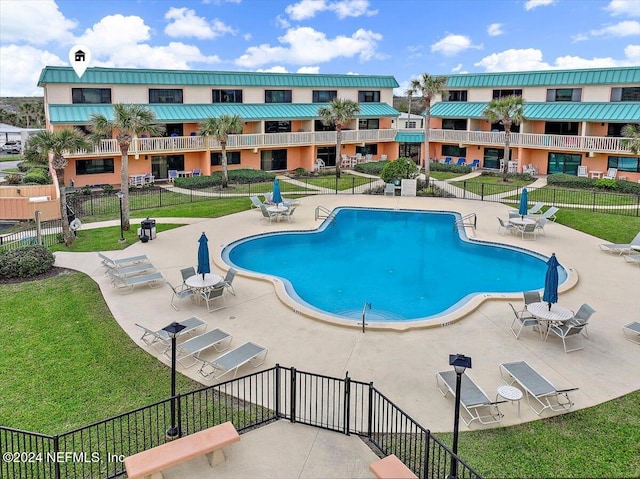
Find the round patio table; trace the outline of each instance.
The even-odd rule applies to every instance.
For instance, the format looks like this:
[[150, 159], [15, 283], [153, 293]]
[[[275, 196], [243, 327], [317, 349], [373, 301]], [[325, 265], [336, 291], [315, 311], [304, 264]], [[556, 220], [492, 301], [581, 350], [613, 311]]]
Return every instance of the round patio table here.
[[204, 278], [202, 274], [198, 274], [191, 276], [185, 280], [185, 284], [190, 288], [196, 290], [202, 290], [210, 288], [222, 282], [223, 278], [219, 275], [210, 273], [205, 273]]
[[526, 310], [538, 319], [538, 320], [546, 322], [546, 329], [545, 342], [548, 335], [550, 323], [561, 323], [569, 320], [574, 317], [574, 313], [570, 309], [560, 306], [557, 304], [552, 304], [550, 310], [547, 302], [536, 302], [526, 305]]

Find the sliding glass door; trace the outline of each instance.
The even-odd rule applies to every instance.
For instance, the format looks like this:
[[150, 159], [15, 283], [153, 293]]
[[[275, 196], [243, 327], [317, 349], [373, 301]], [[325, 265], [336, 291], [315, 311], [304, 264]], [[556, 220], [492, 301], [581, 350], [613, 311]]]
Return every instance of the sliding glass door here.
[[578, 166], [580, 166], [582, 158], [582, 154], [554, 153], [552, 152], [548, 154], [548, 174], [552, 174], [563, 173], [573, 175], [577, 175]]

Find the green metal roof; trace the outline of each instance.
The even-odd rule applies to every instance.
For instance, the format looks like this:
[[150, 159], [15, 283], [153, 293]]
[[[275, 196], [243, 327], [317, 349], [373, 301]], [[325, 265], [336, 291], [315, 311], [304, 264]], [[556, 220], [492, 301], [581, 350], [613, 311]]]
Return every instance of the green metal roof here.
[[110, 68], [93, 67], [87, 69], [80, 79], [71, 67], [64, 67], [46, 66], [42, 71], [37, 86], [42, 86], [52, 83], [75, 84], [103, 84], [107, 85], [126, 84], [160, 85], [173, 86], [275, 87], [362, 88], [396, 88], [400, 86], [393, 76], [382, 76], [360, 75], [276, 73], [250, 72], [175, 70], [165, 70]]
[[447, 88], [513, 87], [536, 86], [574, 86], [604, 84], [640, 84], [640, 67], [609, 68], [566, 70], [490, 73], [453, 75], [448, 77]]
[[[630, 121], [637, 122], [640, 117], [640, 102], [524, 102], [524, 115], [527, 120], [581, 121], [608, 121], [621, 122]], [[430, 113], [432, 117], [449, 118], [484, 118], [483, 112], [489, 103], [481, 102], [440, 102], [431, 107]]]
[[424, 132], [398, 132], [395, 137], [395, 141], [401, 143], [420, 143], [424, 142]]
[[[196, 122], [209, 117], [218, 117], [223, 114], [238, 114], [244, 121], [267, 120], [300, 119], [312, 119], [319, 118], [317, 112], [320, 107], [327, 106], [327, 103], [312, 103], [308, 104], [151, 104], [143, 105], [150, 108], [155, 114], [158, 122]], [[88, 124], [91, 113], [103, 114], [108, 118], [112, 118], [113, 109], [111, 104], [74, 104], [72, 105], [49, 105], [50, 122], [58, 124]], [[400, 113], [385, 103], [361, 103], [359, 118], [371, 117], [375, 118], [386, 117], [397, 117]]]

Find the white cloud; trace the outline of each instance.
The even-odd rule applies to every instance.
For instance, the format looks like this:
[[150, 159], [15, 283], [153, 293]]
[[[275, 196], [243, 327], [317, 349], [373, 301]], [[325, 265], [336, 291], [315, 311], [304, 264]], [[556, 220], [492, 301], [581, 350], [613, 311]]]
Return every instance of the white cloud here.
[[382, 39], [382, 35], [364, 29], [360, 29], [350, 36], [338, 36], [329, 40], [324, 33], [317, 31], [310, 27], [299, 27], [288, 30], [285, 35], [278, 38], [281, 46], [273, 46], [265, 44], [248, 48], [245, 53], [235, 60], [236, 64], [242, 67], [254, 68], [270, 63], [281, 62], [299, 65], [327, 62], [335, 58], [342, 57], [351, 58], [356, 56], [362, 61], [384, 57], [376, 52], [377, 42]]
[[456, 73], [460, 71], [461, 71], [463, 64], [461, 63], [455, 67], [451, 69], [451, 70], [452, 73]]
[[60, 59], [57, 55], [45, 50], [40, 50], [30, 46], [9, 45], [0, 47], [0, 57], [5, 65], [10, 65], [10, 68], [5, 67], [0, 69], [0, 96], [43, 96], [43, 89], [36, 85], [42, 69], [44, 65], [58, 66], [67, 65], [68, 61]]
[[406, 47], [409, 53], [408, 56], [410, 58], [420, 58], [423, 56], [422, 52], [423, 48], [423, 45], [409, 45]]
[[324, 11], [332, 11], [341, 19], [349, 17], [358, 17], [363, 15], [372, 16], [377, 14], [379, 10], [369, 10], [370, 4], [368, 0], [340, 0], [332, 2], [325, 0], [301, 0], [300, 2], [289, 5], [284, 9], [291, 19], [297, 21], [309, 19], [315, 17], [317, 13]]
[[545, 6], [552, 5], [556, 3], [556, 0], [528, 0], [525, 4], [524, 8], [528, 11], [534, 9], [541, 6]]
[[311, 74], [316, 74], [320, 73], [320, 67], [318, 66], [308, 66], [306, 67], [302, 67], [297, 70], [296, 73]]
[[640, 57], [640, 45], [628, 45], [624, 50], [625, 58], [619, 60], [609, 57], [587, 59], [575, 56], [565, 56], [556, 58], [553, 64], [543, 61], [542, 52], [538, 49], [510, 49], [499, 53], [495, 53], [485, 57], [473, 65], [484, 68], [485, 72], [494, 72], [540, 70], [561, 69], [594, 68], [628, 66], [636, 65]]
[[615, 16], [619, 16], [640, 17], [640, 3], [636, 0], [612, 0], [604, 9], [609, 12], [610, 15]]
[[453, 56], [465, 50], [472, 49], [481, 49], [483, 45], [473, 45], [469, 37], [462, 35], [448, 34], [448, 35], [434, 44], [431, 45], [431, 51], [433, 52], [440, 53], [446, 56]]
[[585, 34], [579, 33], [577, 34], [572, 36], [572, 43], [575, 43], [588, 40], [589, 38], [589, 36]]
[[494, 23], [490, 25], [489, 25], [487, 29], [487, 32], [489, 36], [498, 36], [503, 34], [502, 25], [501, 23]]
[[201, 39], [210, 39], [222, 36], [228, 34], [236, 35], [236, 30], [217, 19], [210, 22], [204, 17], [196, 16], [195, 10], [184, 8], [179, 8], [171, 7], [165, 15], [165, 19], [171, 21], [165, 28], [164, 32], [171, 37], [193, 37]]
[[277, 73], [288, 73], [288, 70], [283, 66], [274, 66], [267, 69], [259, 69], [255, 70], [258, 72]]
[[207, 56], [202, 53], [199, 48], [193, 45], [189, 45], [179, 42], [171, 42], [165, 46], [151, 46], [147, 44], [143, 44], [131, 45], [122, 51], [116, 52], [102, 65], [104, 66], [130, 68], [176, 69], [190, 69], [192, 63], [216, 64], [220, 62], [218, 55]]
[[280, 15], [277, 15], [275, 19], [275, 23], [277, 27], [284, 29], [288, 29], [291, 25], [287, 19]]
[[593, 36], [604, 36], [602, 35], [618, 37], [627, 36], [640, 36], [640, 22], [636, 21], [623, 21], [616, 24], [607, 26], [597, 30], [591, 30], [590, 33]]
[[243, 39], [246, 41], [250, 41], [252, 38], [252, 34], [250, 33], [246, 33], [243, 35]]
[[141, 17], [137, 16], [129, 16], [125, 17], [119, 14], [104, 17], [90, 28], [86, 29], [84, 33], [79, 37], [77, 42], [88, 46], [91, 50], [94, 59], [103, 56], [118, 56], [122, 54], [126, 54], [125, 50], [130, 47], [150, 39], [150, 27], [146, 25]]
[[65, 18], [53, 0], [44, 0], [36, 2], [28, 2], [13, 0], [2, 0], [0, 8], [1, 12], [0, 19], [0, 32], [2, 32], [2, 42], [24, 43], [34, 45], [45, 45], [51, 42], [72, 45], [73, 39], [72, 30], [77, 26], [77, 22]]

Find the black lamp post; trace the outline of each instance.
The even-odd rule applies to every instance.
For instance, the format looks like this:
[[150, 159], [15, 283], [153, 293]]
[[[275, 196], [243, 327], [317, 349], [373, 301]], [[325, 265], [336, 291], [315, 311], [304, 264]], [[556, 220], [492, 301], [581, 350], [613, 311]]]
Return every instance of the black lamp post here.
[[125, 240], [123, 233], [123, 216], [122, 201], [123, 195], [122, 191], [118, 191], [116, 194], [119, 200], [120, 223], [120, 237], [119, 241], [122, 243], [126, 241]]
[[472, 368], [471, 358], [460, 354], [449, 354], [449, 364], [453, 366], [456, 374], [455, 409], [453, 439], [452, 455], [449, 479], [457, 479], [457, 463], [458, 441], [459, 418], [460, 412], [460, 396], [462, 376], [467, 368]]
[[171, 362], [172, 373], [171, 378], [171, 427], [166, 432], [166, 436], [167, 440], [173, 440], [180, 436], [180, 428], [176, 425], [175, 414], [176, 377], [176, 341], [178, 334], [187, 327], [177, 322], [174, 322], [162, 329], [168, 334], [171, 339], [171, 347], [172, 351]]

